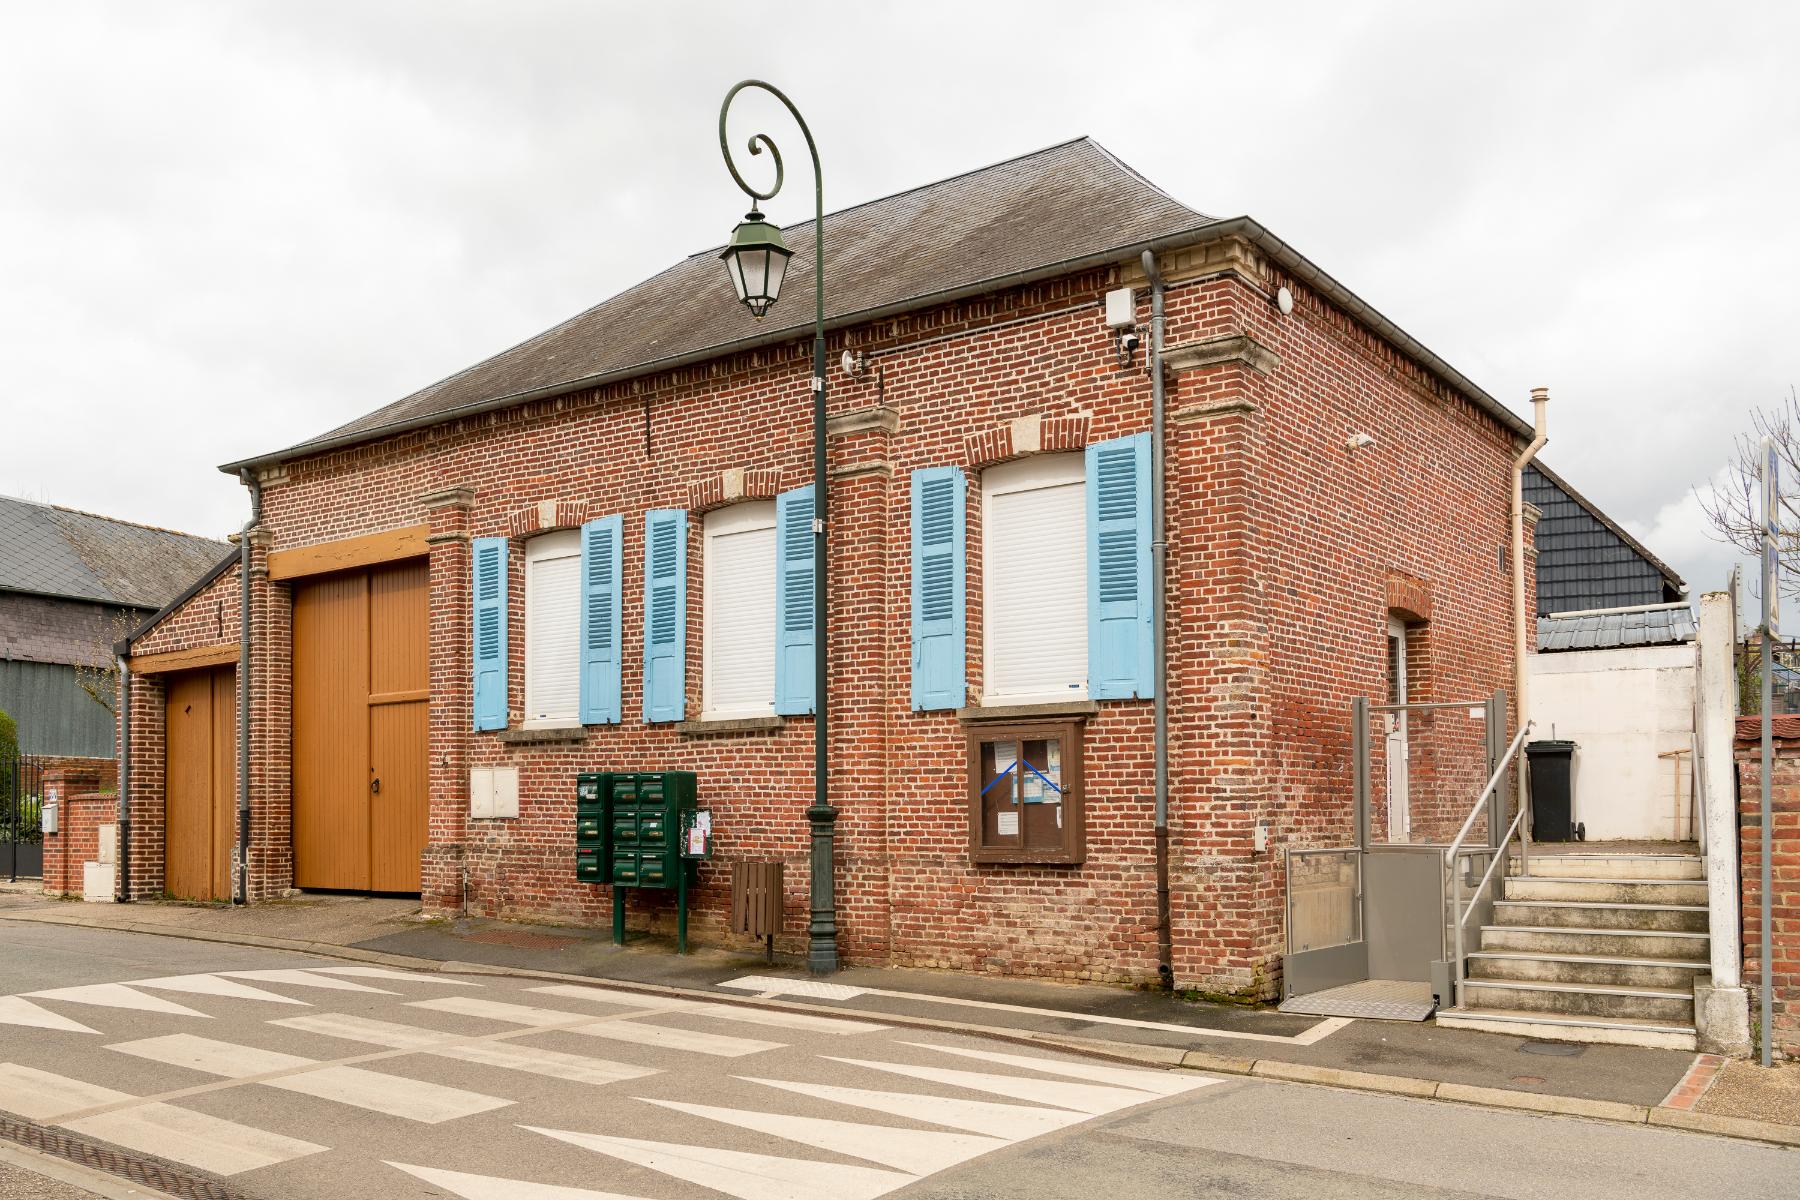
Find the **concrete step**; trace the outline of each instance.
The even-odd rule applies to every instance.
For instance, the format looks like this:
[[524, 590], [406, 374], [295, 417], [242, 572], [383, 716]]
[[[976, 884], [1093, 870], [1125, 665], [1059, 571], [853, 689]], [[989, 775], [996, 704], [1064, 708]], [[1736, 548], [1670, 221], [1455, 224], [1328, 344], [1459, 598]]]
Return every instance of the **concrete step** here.
[[1625, 930], [1499, 923], [1481, 927], [1479, 949], [1483, 951], [1515, 951], [1548, 954], [1573, 954], [1684, 960], [1706, 963], [1709, 953], [1709, 936], [1702, 932], [1662, 930]]
[[1572, 1017], [1525, 1010], [1487, 1009], [1460, 1006], [1438, 1011], [1435, 1020], [1440, 1027], [1478, 1030], [1534, 1039], [1641, 1046], [1690, 1051], [1696, 1049], [1696, 1033], [1691, 1025], [1653, 1021]]
[[1487, 980], [1467, 979], [1463, 983], [1462, 1003], [1473, 1008], [1534, 1012], [1585, 1018], [1642, 1020], [1692, 1026], [1694, 1018], [1692, 991], [1622, 985], [1510, 980]]
[[1501, 900], [1494, 904], [1494, 923], [1500, 925], [1602, 929], [1704, 932], [1708, 926], [1707, 905], [1663, 904], [1645, 904], [1551, 900]]
[[1707, 883], [1703, 880], [1554, 877], [1509, 877], [1503, 881], [1503, 896], [1509, 900], [1554, 900], [1605, 903], [1676, 905], [1705, 905], [1707, 901]]
[[[1534, 849], [1529, 858], [1532, 876], [1564, 877], [1697, 880], [1705, 878], [1704, 861], [1697, 855], [1599, 854], [1561, 854], [1541, 853]], [[1508, 873], [1517, 873], [1521, 864], [1521, 857], [1515, 852], [1509, 858]]]
[[1510, 950], [1476, 950], [1467, 954], [1469, 975], [1479, 979], [1627, 985], [1672, 989], [1690, 993], [1695, 977], [1709, 971], [1709, 963], [1703, 959], [1658, 958], [1638, 956], [1574, 953], [1553, 953]]

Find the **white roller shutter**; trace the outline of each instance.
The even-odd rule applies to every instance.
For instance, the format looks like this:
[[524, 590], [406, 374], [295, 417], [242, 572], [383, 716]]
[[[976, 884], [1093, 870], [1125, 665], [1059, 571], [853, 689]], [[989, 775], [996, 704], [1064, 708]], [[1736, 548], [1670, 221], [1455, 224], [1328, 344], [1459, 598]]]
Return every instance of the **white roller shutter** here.
[[983, 692], [985, 705], [1038, 703], [1087, 697], [1087, 578], [1085, 468], [1082, 454], [1043, 455], [987, 469], [983, 474], [983, 529], [985, 655]]
[[704, 598], [704, 685], [703, 716], [708, 719], [730, 719], [774, 714], [776, 635], [776, 505], [771, 502], [751, 502], [708, 513], [705, 519], [703, 576]]
[[579, 531], [569, 530], [540, 535], [526, 544], [526, 648], [525, 725], [568, 724], [578, 720], [580, 659], [579, 634]]

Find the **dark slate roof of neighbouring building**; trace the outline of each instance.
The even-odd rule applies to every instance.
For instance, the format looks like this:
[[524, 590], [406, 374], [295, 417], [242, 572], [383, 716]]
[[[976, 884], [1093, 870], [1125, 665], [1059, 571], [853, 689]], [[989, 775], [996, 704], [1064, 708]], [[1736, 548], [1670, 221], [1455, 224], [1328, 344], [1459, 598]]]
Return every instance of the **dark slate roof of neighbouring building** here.
[[[833, 328], [1111, 262], [1143, 248], [1186, 244], [1204, 237], [1239, 232], [1467, 396], [1517, 437], [1530, 438], [1523, 420], [1247, 216], [1219, 220], [1176, 201], [1088, 137], [1084, 137], [824, 216], [827, 325]], [[793, 255], [787, 269], [786, 299], [761, 323], [735, 300], [716, 246], [694, 255], [537, 336], [402, 399], [289, 448], [226, 464], [226, 472], [279, 462], [475, 413], [799, 338], [812, 327], [813, 221], [782, 230]], [[806, 180], [789, 175], [801, 194]]]
[[1548, 468], [1533, 462], [1524, 473], [1524, 499], [1542, 511], [1535, 535], [1536, 552], [1537, 610], [1539, 615], [1656, 604], [1680, 600], [1686, 590], [1683, 580], [1668, 565]]
[[1551, 652], [1675, 644], [1693, 641], [1697, 627], [1691, 606], [1681, 603], [1603, 612], [1577, 612], [1538, 617], [1538, 648], [1540, 652]]
[[119, 520], [57, 506], [0, 496], [0, 590], [39, 594], [151, 609], [159, 608], [217, 562], [230, 547], [225, 542]]

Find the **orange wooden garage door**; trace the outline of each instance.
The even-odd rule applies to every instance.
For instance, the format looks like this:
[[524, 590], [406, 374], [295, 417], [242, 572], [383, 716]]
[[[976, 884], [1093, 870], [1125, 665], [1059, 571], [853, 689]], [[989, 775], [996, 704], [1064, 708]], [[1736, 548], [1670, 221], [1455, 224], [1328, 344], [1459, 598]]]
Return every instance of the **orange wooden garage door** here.
[[165, 889], [170, 896], [193, 900], [221, 900], [230, 898], [230, 876], [235, 828], [236, 731], [235, 668], [229, 667], [178, 672], [165, 676]]
[[296, 582], [293, 594], [293, 816], [296, 887], [386, 892], [418, 892], [427, 828], [427, 732], [428, 690], [427, 569], [424, 559]]

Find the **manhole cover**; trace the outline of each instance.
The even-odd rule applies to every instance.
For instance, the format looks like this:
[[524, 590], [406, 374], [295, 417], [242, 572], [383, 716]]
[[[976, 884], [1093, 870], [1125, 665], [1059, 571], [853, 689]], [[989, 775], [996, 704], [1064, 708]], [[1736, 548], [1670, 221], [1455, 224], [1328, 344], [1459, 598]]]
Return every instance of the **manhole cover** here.
[[1584, 1046], [1576, 1044], [1547, 1041], [1525, 1041], [1519, 1048], [1523, 1053], [1560, 1057], [1579, 1057], [1585, 1050]]

